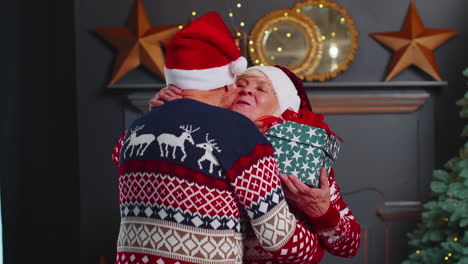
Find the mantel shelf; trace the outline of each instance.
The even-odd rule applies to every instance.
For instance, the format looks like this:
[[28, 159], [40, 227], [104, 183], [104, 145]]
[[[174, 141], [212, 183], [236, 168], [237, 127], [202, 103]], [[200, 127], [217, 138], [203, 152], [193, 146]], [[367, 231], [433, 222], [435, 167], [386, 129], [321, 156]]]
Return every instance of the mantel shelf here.
[[[371, 87], [380, 88], [419, 88], [440, 87], [444, 87], [448, 85], [448, 82], [444, 81], [401, 81], [397, 82], [369, 81], [355, 81], [353, 82], [304, 82], [304, 87], [309, 88], [316, 88], [314, 87], [323, 88], [373, 88]], [[162, 88], [166, 86], [165, 83], [126, 83], [124, 84], [115, 84], [106, 86], [108, 89], [114, 91], [148, 91]]]
[[448, 85], [448, 82], [444, 81], [400, 81], [396, 82], [370, 81], [356, 81], [352, 82], [322, 82], [324, 83], [316, 82], [304, 82], [304, 87], [312, 87], [335, 88], [363, 88], [380, 87], [384, 88], [385, 87], [390, 88], [394, 87], [395, 88], [414, 88], [437, 87], [444, 87]]
[[114, 91], [149, 91], [151, 90], [164, 88], [167, 85], [164, 83], [125, 83], [123, 84], [115, 84], [109, 85], [108, 84], [107, 89]]
[[[357, 114], [390, 113], [415, 112], [422, 107], [427, 99], [429, 99], [432, 93], [430, 90], [434, 88], [448, 86], [447, 82], [430, 81], [374, 82], [364, 82], [357, 81], [353, 82], [304, 82], [309, 99], [315, 112], [325, 114]], [[116, 84], [108, 86], [109, 91], [127, 94], [128, 99], [142, 112], [146, 111], [148, 107], [148, 102], [152, 95], [158, 90], [166, 86], [164, 83], [154, 83], [150, 84], [134, 83], [127, 83], [125, 84]]]

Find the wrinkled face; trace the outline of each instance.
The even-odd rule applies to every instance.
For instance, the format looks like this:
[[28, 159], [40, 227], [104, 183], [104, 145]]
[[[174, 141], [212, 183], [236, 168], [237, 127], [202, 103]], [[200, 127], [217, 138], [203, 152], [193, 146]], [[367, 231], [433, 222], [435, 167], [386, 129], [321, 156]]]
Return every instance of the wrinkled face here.
[[271, 82], [265, 75], [242, 75], [237, 78], [235, 92], [232, 98], [233, 100], [231, 105], [226, 108], [244, 115], [253, 121], [263, 116], [275, 114], [279, 108], [277, 97]]

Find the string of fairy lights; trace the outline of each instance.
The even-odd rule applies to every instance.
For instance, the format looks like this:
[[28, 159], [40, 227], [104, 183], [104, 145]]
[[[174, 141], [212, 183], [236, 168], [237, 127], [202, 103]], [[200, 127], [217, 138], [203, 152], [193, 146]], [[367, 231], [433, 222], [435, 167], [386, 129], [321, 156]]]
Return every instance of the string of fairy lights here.
[[[238, 1], [231, 0], [226, 2], [226, 10], [227, 14], [226, 14], [229, 19], [229, 23], [231, 28], [231, 31], [235, 39], [236, 43], [240, 50], [245, 57], [247, 50], [247, 43], [248, 35], [246, 31], [245, 32], [246, 23], [242, 16], [241, 9], [245, 7], [242, 2]], [[197, 10], [192, 10], [190, 20], [193, 21], [198, 16]], [[179, 25], [179, 29], [183, 29], [183, 25]]]
[[[226, 7], [226, 14], [229, 20], [229, 25], [231, 29], [232, 34], [234, 37], [237, 45], [244, 56], [248, 56], [248, 52], [252, 53], [255, 52], [254, 41], [249, 39], [248, 33], [246, 31], [247, 24], [243, 16], [242, 9], [245, 9], [244, 2], [237, 0], [231, 0], [225, 1]], [[338, 50], [336, 45], [331, 45], [329, 52], [331, 58], [336, 58], [338, 54]], [[332, 31], [329, 36], [322, 34], [321, 39], [323, 41], [336, 37], [337, 33]], [[196, 9], [191, 12], [191, 21], [193, 21], [198, 14]], [[264, 65], [257, 59], [251, 62], [256, 65]], [[344, 24], [347, 20], [343, 17], [339, 18], [341, 24]], [[277, 47], [277, 52], [282, 52], [283, 47]], [[286, 33], [288, 38], [292, 37], [292, 33]], [[301, 9], [297, 8], [295, 11], [298, 13], [301, 13]], [[326, 6], [322, 4], [319, 4], [318, 7], [323, 8]], [[184, 27], [180, 24], [179, 28], [181, 29]], [[288, 12], [283, 15], [288, 17]], [[265, 32], [266, 35], [270, 32]], [[273, 60], [275, 58], [269, 58]]]
[[[450, 259], [453, 255], [450, 251], [444, 258], [445, 261], [449, 261]], [[458, 237], [453, 237], [453, 239], [451, 239], [455, 242], [458, 242]], [[418, 249], [414, 252], [419, 255], [422, 251]], [[441, 222], [444, 222], [442, 221], [448, 222], [448, 218], [444, 218], [446, 219], [441, 219]]]
[[[439, 222], [441, 225], [445, 224], [449, 222], [449, 218], [445, 217], [441, 217], [439, 220]], [[444, 256], [444, 260], [447, 261], [448, 261], [453, 257], [453, 253], [452, 252], [448, 252], [446, 256]], [[459, 238], [456, 234], [452, 239], [453, 242], [457, 243], [459, 242]], [[417, 253], [418, 255], [422, 253], [422, 250], [419, 249], [415, 251], [416, 255]], [[452, 168], [455, 166], [452, 162], [448, 165]], [[452, 194], [447, 195], [452, 199], [454, 198], [454, 195]], [[458, 206], [458, 202], [454, 203], [454, 206]]]
[[[227, 7], [229, 20], [230, 20], [231, 28], [233, 29], [237, 27], [245, 28], [246, 24], [242, 16], [241, 9], [242, 8], [244, 8], [243, 4], [239, 1], [237, 1], [231, 0]], [[234, 31], [234, 32], [236, 36], [241, 37], [242, 33], [238, 31]]]
[[[449, 222], [449, 218], [445, 217], [441, 217], [439, 220], [439, 222], [441, 225], [445, 224]], [[444, 256], [444, 260], [447, 261], [448, 261], [453, 257], [453, 253], [449, 252], [448, 252], [446, 256]], [[454, 236], [452, 239], [453, 242], [457, 243], [459, 242], [459, 238], [458, 236]], [[414, 252], [419, 255], [420, 254], [422, 253], [422, 250], [419, 249]], [[447, 195], [452, 199], [454, 198], [454, 195], [452, 194]], [[455, 166], [453, 165], [455, 164], [451, 163], [448, 165], [452, 168]], [[458, 203], [455, 203], [454, 206], [458, 206]]]
[[248, 35], [245, 30], [246, 24], [245, 19], [243, 18], [241, 10], [245, 8], [242, 2], [240, 1], [231, 0], [229, 5], [227, 7], [229, 20], [231, 25], [231, 29], [233, 33], [235, 40], [236, 44], [240, 50], [243, 55], [246, 56], [247, 50], [247, 43]]

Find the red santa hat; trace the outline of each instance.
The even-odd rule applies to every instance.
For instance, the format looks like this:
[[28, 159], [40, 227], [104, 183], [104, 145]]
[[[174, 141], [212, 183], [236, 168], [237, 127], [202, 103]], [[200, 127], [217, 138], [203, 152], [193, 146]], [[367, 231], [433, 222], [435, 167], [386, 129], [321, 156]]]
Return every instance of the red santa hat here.
[[[294, 118], [298, 118], [297, 122], [304, 124], [321, 128], [326, 130], [331, 135], [336, 135], [329, 127], [324, 121], [324, 116], [321, 114], [317, 114], [312, 111], [312, 107], [309, 99], [307, 95], [306, 91], [300, 78], [288, 69], [280, 65], [274, 65], [283, 71], [287, 75], [294, 85], [297, 91], [297, 93], [300, 99], [299, 114]], [[343, 142], [341, 138], [337, 136], [339, 140]]]
[[295, 74], [285, 67], [280, 65], [276, 65], [274, 66], [282, 70], [288, 77], [294, 85], [297, 91], [297, 95], [299, 96], [300, 100], [300, 104], [299, 108], [302, 109], [306, 109], [312, 112], [312, 108], [308, 97], [306, 91], [300, 78]]
[[210, 12], [196, 20], [180, 31], [173, 37], [166, 48], [166, 55], [165, 76], [167, 85], [172, 84], [180, 88], [185, 89], [210, 90], [234, 83], [236, 76], [242, 73], [247, 68], [247, 61], [240, 53], [229, 30], [219, 15], [215, 12]]

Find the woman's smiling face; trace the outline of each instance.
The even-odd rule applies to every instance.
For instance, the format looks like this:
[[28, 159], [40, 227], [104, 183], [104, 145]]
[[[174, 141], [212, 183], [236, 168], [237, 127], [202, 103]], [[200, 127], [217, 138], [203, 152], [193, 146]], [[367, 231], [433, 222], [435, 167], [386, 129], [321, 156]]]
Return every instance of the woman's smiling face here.
[[250, 74], [246, 75], [241, 75], [237, 78], [236, 83], [237, 88], [236, 91], [236, 96], [231, 106], [229, 109], [244, 115], [253, 121], [263, 116], [276, 114], [279, 110], [278, 100], [271, 81], [262, 73], [258, 71], [255, 75]]

